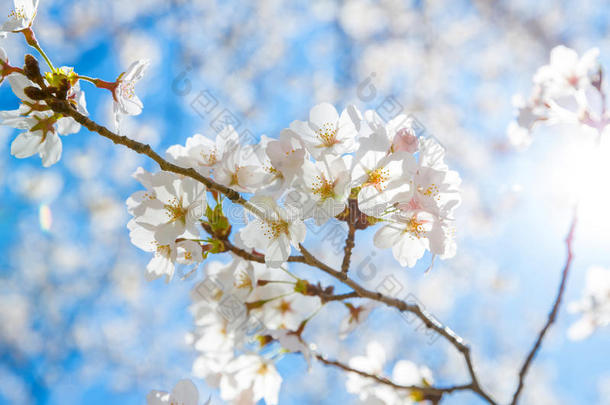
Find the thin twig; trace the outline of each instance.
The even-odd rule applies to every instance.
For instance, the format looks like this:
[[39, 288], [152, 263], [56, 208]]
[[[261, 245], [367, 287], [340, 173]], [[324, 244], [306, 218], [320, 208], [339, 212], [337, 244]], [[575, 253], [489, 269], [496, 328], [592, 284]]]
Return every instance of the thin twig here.
[[45, 101], [53, 111], [70, 117], [89, 130], [109, 139], [116, 144], [121, 144], [138, 153], [146, 155], [155, 161], [160, 167], [163, 170], [190, 177], [202, 183], [210, 190], [215, 190], [225, 195], [228, 199], [237, 204], [241, 205], [263, 219], [264, 214], [245, 199], [236, 191], [200, 174], [194, 168], [184, 168], [171, 163], [164, 159], [158, 154], [148, 145], [131, 139], [125, 136], [119, 135], [98, 124], [72, 108], [67, 101], [54, 98], [48, 98]]
[[448, 327], [442, 324], [425, 310], [416, 304], [410, 304], [402, 300], [387, 296], [380, 293], [366, 289], [350, 278], [346, 274], [333, 269], [313, 256], [304, 246], [299, 245], [301, 252], [305, 259], [306, 263], [318, 268], [341, 281], [350, 287], [361, 297], [377, 301], [396, 308], [402, 312], [411, 312], [423, 322], [426, 327], [433, 330], [441, 335], [461, 353], [465, 360], [471, 380], [472, 391], [476, 393], [490, 404], [497, 404], [485, 391], [480, 384], [473, 365], [470, 348], [461, 337], [460, 337]]
[[342, 369], [344, 371], [354, 373], [364, 377], [372, 379], [382, 384], [390, 386], [395, 389], [399, 390], [418, 391], [422, 393], [425, 399], [438, 401], [445, 394], [460, 391], [470, 390], [473, 388], [471, 384], [458, 385], [446, 387], [420, 386], [414, 385], [408, 386], [397, 384], [387, 378], [368, 373], [351, 367], [336, 360], [331, 360], [319, 354], [315, 354], [315, 357], [324, 364]]
[[523, 388], [526, 375], [537, 353], [548, 330], [555, 321], [561, 304], [573, 258], [573, 253], [572, 246], [577, 219], [577, 213], [575, 208], [569, 231], [565, 241], [567, 253], [567, 258], [563, 269], [560, 283], [556, 298], [547, 320], [545, 324], [539, 333], [535, 342], [519, 372], [519, 379], [518, 386], [513, 396], [511, 405], [516, 405]]

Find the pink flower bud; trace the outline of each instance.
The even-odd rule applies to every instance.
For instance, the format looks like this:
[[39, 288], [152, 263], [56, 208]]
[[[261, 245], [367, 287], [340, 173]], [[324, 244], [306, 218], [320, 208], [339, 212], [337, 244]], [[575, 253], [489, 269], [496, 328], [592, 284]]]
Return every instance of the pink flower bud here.
[[405, 151], [411, 153], [417, 152], [418, 148], [418, 139], [411, 128], [406, 128], [406, 127], [399, 130], [395, 135], [392, 144], [392, 149], [394, 152], [401, 151]]

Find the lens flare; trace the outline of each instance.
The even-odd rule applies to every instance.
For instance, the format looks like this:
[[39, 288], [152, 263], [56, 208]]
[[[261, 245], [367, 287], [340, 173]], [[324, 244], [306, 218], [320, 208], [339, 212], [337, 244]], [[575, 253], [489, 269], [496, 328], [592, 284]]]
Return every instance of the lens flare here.
[[39, 220], [40, 226], [43, 231], [48, 232], [51, 230], [52, 222], [52, 212], [50, 208], [47, 204], [41, 204], [39, 208]]

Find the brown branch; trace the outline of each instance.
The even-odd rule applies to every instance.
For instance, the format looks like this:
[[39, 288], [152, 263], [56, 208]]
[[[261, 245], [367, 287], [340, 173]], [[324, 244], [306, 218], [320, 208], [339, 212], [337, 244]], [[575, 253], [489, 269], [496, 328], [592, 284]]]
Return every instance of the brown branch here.
[[[265, 259], [264, 255], [255, 252], [251, 253], [234, 245], [227, 239], [221, 241], [225, 249], [246, 260], [261, 263], [265, 263]], [[296, 255], [292, 255], [286, 260], [289, 262], [305, 263], [305, 258], [302, 256]]]
[[200, 174], [192, 168], [184, 168], [171, 163], [164, 159], [151, 148], [150, 145], [133, 140], [125, 136], [119, 135], [98, 124], [84, 115], [73, 109], [67, 101], [55, 98], [47, 98], [45, 101], [54, 112], [59, 113], [72, 118], [91, 132], [95, 132], [117, 144], [123, 145], [136, 152], [147, 156], [156, 162], [160, 167], [163, 170], [192, 178], [202, 183], [210, 190], [215, 190], [223, 194], [234, 203], [239, 204], [243, 206], [260, 217], [263, 217], [262, 212], [251, 204], [236, 191]]
[[354, 238], [355, 239], [356, 226], [352, 221], [348, 221], [348, 234], [345, 241], [344, 256], [341, 267], [341, 273], [347, 274], [349, 269], [352, 252], [355, 244]]
[[423, 394], [425, 400], [436, 402], [440, 401], [443, 395], [454, 392], [470, 390], [473, 388], [472, 384], [457, 385], [448, 387], [416, 386], [417, 385], [406, 386], [397, 384], [387, 378], [379, 376], [355, 369], [345, 364], [335, 360], [330, 360], [319, 354], [315, 354], [315, 356], [318, 360], [327, 365], [336, 367], [344, 371], [354, 373], [364, 377], [372, 379], [382, 384], [387, 385], [395, 389], [400, 390], [417, 391]]
[[324, 295], [323, 300], [327, 302], [330, 301], [341, 301], [346, 299], [355, 298], [360, 298], [360, 296], [354, 291], [348, 293], [331, 295], [325, 296]]
[[547, 320], [545, 324], [539, 333], [535, 342], [519, 372], [519, 379], [518, 386], [513, 396], [511, 405], [516, 405], [523, 388], [526, 375], [538, 351], [547, 332], [555, 321], [561, 304], [573, 258], [573, 253], [572, 246], [575, 229], [577, 222], [577, 213], [575, 208], [569, 231], [565, 241], [566, 244], [567, 256], [556, 298]]
[[471, 380], [471, 389], [490, 404], [497, 404], [484, 390], [479, 383], [473, 364], [470, 347], [454, 332], [448, 327], [443, 325], [426, 311], [416, 304], [410, 304], [402, 300], [387, 296], [380, 293], [366, 289], [350, 278], [346, 274], [333, 269], [313, 256], [304, 246], [299, 245], [301, 253], [303, 254], [306, 263], [318, 268], [341, 281], [350, 287], [361, 297], [384, 303], [385, 305], [397, 308], [400, 312], [408, 312], [412, 313], [420, 319], [428, 329], [431, 329], [440, 334], [461, 353], [465, 360]]

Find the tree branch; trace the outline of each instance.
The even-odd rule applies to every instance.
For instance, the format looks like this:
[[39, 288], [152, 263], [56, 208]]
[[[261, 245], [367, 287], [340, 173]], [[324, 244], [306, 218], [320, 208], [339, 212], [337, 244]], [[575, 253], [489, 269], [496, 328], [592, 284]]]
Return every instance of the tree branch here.
[[535, 342], [519, 372], [519, 379], [518, 386], [513, 396], [511, 405], [516, 405], [523, 388], [526, 375], [538, 351], [547, 332], [555, 321], [561, 304], [573, 258], [572, 246], [575, 229], [577, 222], [577, 212], [575, 208], [573, 215], [569, 231], [565, 241], [566, 242], [567, 258], [563, 269], [560, 283], [555, 301], [545, 324], [539, 333]]
[[446, 387], [420, 386], [413, 385], [411, 386], [406, 386], [397, 384], [387, 378], [379, 376], [355, 369], [345, 364], [335, 360], [331, 360], [319, 354], [315, 354], [316, 358], [323, 363], [330, 366], [336, 367], [344, 371], [354, 373], [364, 377], [372, 379], [382, 384], [387, 385], [395, 389], [400, 390], [418, 391], [422, 393], [424, 397], [423, 399], [438, 402], [444, 394], [460, 391], [470, 390], [473, 388], [471, 384], [458, 385]]
[[431, 329], [440, 334], [461, 353], [465, 360], [471, 380], [472, 391], [476, 393], [490, 404], [497, 404], [484, 390], [479, 383], [473, 364], [470, 348], [461, 337], [460, 337], [448, 327], [443, 325], [417, 304], [413, 304], [366, 289], [350, 278], [346, 274], [333, 269], [313, 256], [303, 245], [299, 245], [301, 253], [303, 254], [306, 263], [318, 268], [341, 281], [350, 287], [361, 297], [384, 303], [385, 305], [397, 308], [400, 312], [408, 312], [412, 313], [420, 319], [428, 329]]
[[352, 221], [348, 221], [348, 234], [345, 241], [344, 253], [344, 257], [342, 262], [341, 271], [342, 273], [347, 274], [349, 269], [352, 252], [355, 244], [354, 240], [355, 238], [356, 226]]
[[119, 135], [98, 124], [84, 115], [73, 109], [68, 101], [55, 98], [48, 98], [44, 100], [53, 111], [70, 117], [89, 130], [109, 139], [116, 144], [123, 145], [140, 154], [148, 156], [158, 164], [162, 170], [190, 177], [202, 183], [210, 190], [214, 190], [223, 194], [231, 201], [244, 207], [255, 214], [260, 217], [264, 217], [263, 213], [244, 198], [236, 191], [200, 174], [192, 168], [184, 168], [171, 163], [164, 159], [151, 148], [150, 145], [133, 140], [125, 136]]

